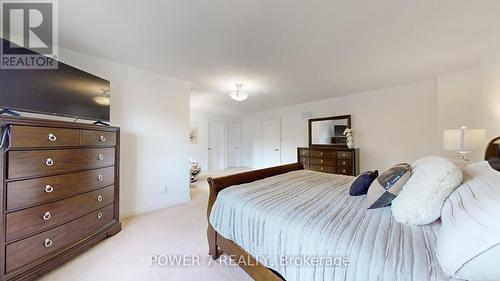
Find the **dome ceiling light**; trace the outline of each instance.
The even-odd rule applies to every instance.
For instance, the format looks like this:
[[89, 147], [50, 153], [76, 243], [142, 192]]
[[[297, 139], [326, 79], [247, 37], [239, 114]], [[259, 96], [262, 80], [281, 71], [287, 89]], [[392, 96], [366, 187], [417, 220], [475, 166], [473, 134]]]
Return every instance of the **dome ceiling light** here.
[[243, 101], [247, 99], [248, 98], [248, 94], [241, 92], [241, 88], [243, 87], [243, 84], [236, 84], [237, 89], [236, 92], [230, 93], [229, 95], [233, 100], [238, 101]]

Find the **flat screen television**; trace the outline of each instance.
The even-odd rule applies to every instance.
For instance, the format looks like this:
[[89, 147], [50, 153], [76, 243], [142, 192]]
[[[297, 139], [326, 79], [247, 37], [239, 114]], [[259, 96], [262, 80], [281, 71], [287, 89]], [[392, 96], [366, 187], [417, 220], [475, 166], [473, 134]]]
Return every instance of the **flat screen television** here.
[[[70, 117], [89, 120], [102, 121], [110, 121], [110, 109], [109, 100], [110, 82], [106, 80], [58, 61], [58, 69], [31, 69], [27, 70], [13, 69], [0, 69], [0, 109], [28, 112]], [[7, 40], [2, 39], [2, 45]]]

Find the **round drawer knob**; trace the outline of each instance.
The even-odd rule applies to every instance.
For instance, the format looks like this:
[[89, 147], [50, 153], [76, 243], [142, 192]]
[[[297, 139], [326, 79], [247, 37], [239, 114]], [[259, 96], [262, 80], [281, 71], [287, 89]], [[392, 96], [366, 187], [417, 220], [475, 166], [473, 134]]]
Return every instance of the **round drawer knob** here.
[[103, 181], [103, 179], [104, 179], [102, 175], [98, 175], [97, 178], [98, 181]]
[[54, 142], [58, 139], [57, 138], [54, 134], [50, 133], [48, 136], [49, 141]]
[[325, 170], [324, 169], [324, 167], [321, 167], [321, 171]]
[[341, 171], [343, 172], [341, 173], [344, 173], [345, 175], [346, 171], [345, 169]]
[[53, 245], [53, 241], [49, 239], [45, 239], [44, 244], [45, 247], [51, 247]]
[[103, 142], [107, 141], [106, 140], [105, 136], [101, 135], [99, 138], [99, 141]]
[[98, 154], [97, 159], [99, 160], [103, 160], [104, 158], [105, 157], [101, 154]]
[[47, 160], [46, 158], [45, 164], [48, 166], [53, 166], [54, 165], [54, 161], [50, 158], [48, 158]]
[[101, 219], [103, 215], [102, 212], [99, 212], [97, 215], [97, 219]]
[[99, 196], [98, 194], [97, 201], [101, 202], [103, 199], [104, 198], [100, 195]]
[[346, 165], [346, 161], [343, 161], [342, 164], [345, 165]]
[[321, 160], [321, 163], [324, 163], [324, 160]]
[[51, 213], [49, 212], [45, 212], [45, 214], [43, 216], [43, 220], [48, 221], [51, 217]]
[[323, 156], [323, 152], [320, 152], [320, 155]]
[[44, 190], [45, 190], [46, 193], [49, 193], [53, 192], [54, 188], [50, 185], [46, 185]]

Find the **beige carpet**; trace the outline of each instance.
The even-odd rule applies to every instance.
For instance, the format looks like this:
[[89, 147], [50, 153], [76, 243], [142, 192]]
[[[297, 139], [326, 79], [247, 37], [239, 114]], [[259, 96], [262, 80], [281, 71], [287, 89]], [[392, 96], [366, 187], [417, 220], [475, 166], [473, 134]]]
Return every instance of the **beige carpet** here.
[[[213, 263], [209, 265], [206, 231], [207, 225], [206, 210], [208, 195], [208, 186], [205, 179], [206, 175], [191, 187], [191, 202], [151, 213], [131, 218], [123, 221], [123, 230], [115, 236], [104, 241], [95, 247], [67, 263], [58, 269], [47, 274], [40, 280], [47, 281], [61, 280], [82, 281], [118, 280], [122, 281], [131, 280], [137, 281], [148, 280], [169, 280], [252, 280], [245, 272], [238, 267], [223, 263]], [[201, 255], [200, 266], [165, 266], [151, 265], [152, 255]], [[228, 174], [238, 172], [242, 170], [229, 170], [217, 174]]]

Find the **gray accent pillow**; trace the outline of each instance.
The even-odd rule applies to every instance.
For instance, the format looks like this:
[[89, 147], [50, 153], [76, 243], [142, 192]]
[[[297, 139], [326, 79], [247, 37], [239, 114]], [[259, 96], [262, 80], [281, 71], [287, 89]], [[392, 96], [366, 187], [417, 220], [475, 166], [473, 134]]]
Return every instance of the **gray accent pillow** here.
[[403, 185], [408, 181], [411, 176], [411, 169], [409, 164], [403, 163], [394, 166], [382, 174], [373, 182], [368, 190], [367, 199], [366, 204], [368, 209], [374, 209], [389, 206], [399, 193], [402, 189]]

